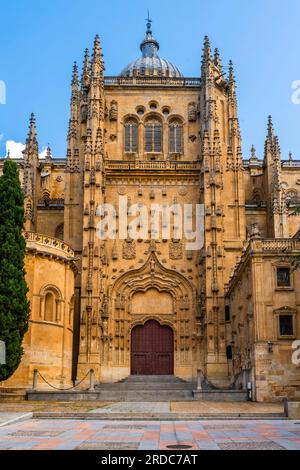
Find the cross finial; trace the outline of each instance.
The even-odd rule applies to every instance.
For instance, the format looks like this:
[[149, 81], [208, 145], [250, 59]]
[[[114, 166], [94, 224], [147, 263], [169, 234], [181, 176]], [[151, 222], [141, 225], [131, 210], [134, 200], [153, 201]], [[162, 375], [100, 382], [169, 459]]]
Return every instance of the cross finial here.
[[146, 21], [147, 21], [147, 33], [151, 33], [152, 21], [150, 18], [150, 13], [148, 8], [147, 13], [148, 13]]

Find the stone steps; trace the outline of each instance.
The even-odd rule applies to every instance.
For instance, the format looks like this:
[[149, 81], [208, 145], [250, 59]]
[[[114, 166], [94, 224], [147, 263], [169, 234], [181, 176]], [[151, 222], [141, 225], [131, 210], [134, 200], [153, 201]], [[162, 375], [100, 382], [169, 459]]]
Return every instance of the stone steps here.
[[195, 400], [210, 401], [227, 401], [238, 402], [247, 401], [247, 394], [245, 391], [227, 390], [212, 390], [206, 389], [200, 392], [196, 391], [196, 383], [188, 382], [173, 376], [131, 376], [126, 379], [118, 383], [97, 384], [93, 392], [76, 391], [64, 392], [57, 392], [48, 390], [34, 391], [28, 391], [28, 400], [45, 401], [87, 401], [124, 402], [157, 402], [180, 401], [191, 401]]
[[4, 393], [0, 393], [0, 403], [10, 403], [21, 402], [26, 400], [26, 393], [24, 394], [20, 394]]
[[126, 421], [151, 421], [155, 420], [164, 421], [179, 421], [220, 420], [280, 420], [287, 420], [288, 418], [282, 413], [215, 413], [211, 414], [187, 413], [132, 413], [134, 412], [127, 413], [111, 412], [73, 413], [51, 412], [33, 412], [33, 419], [53, 419], [76, 420], [96, 420], [107, 421], [111, 420]]
[[135, 375], [132, 375], [127, 378], [119, 382], [120, 383], [128, 383], [126, 384], [134, 383], [141, 383], [145, 384], [154, 383], [181, 383], [185, 384], [189, 383], [175, 376], [166, 375], [157, 375], [151, 376], [139, 375], [133, 376]]
[[96, 386], [96, 390], [100, 392], [103, 391], [115, 391], [116, 389], [120, 391], [143, 391], [147, 390], [147, 391], [151, 390], [155, 391], [156, 390], [191, 390], [191, 391], [196, 389], [196, 384], [190, 383], [192, 384], [176, 383], [149, 383], [145, 384], [137, 382], [138, 383], [129, 383], [107, 384], [101, 384]]
[[110, 384], [100, 384], [96, 386], [96, 390], [99, 394], [100, 399], [104, 401], [130, 401], [134, 402], [149, 401], [153, 402], [157, 401], [184, 400], [193, 398], [193, 392], [195, 385], [191, 382], [186, 382], [174, 376], [131, 376], [126, 379], [118, 383]]

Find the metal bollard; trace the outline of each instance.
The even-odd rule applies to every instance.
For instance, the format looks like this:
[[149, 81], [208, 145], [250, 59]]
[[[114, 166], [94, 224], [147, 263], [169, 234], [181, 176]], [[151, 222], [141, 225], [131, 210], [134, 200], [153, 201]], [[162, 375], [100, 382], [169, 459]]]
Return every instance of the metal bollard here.
[[89, 391], [94, 391], [95, 389], [95, 374], [93, 369], [91, 369], [90, 372], [90, 384]]
[[33, 390], [36, 390], [37, 389], [38, 381], [38, 370], [36, 369], [34, 370], [33, 381]]

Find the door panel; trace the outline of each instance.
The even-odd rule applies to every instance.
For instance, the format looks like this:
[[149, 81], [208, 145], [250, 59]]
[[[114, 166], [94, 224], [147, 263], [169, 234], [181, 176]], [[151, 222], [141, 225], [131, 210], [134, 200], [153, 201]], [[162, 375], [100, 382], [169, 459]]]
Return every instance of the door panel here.
[[173, 375], [174, 371], [174, 338], [172, 329], [167, 326], [161, 326], [157, 321], [149, 321], [143, 326], [138, 326], [133, 329], [131, 343], [131, 371], [132, 375]]

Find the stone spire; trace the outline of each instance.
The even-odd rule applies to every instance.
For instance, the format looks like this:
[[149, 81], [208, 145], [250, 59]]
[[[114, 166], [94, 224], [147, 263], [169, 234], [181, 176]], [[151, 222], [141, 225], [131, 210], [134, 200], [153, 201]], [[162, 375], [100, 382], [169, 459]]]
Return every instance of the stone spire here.
[[99, 79], [103, 78], [104, 67], [103, 56], [100, 42], [100, 38], [97, 34], [94, 41], [93, 53], [92, 62], [92, 80]]
[[77, 62], [75, 61], [73, 66], [72, 83], [72, 90], [77, 91], [78, 91], [78, 69]]
[[35, 158], [38, 159], [38, 145], [36, 131], [36, 125], [35, 116], [33, 112], [30, 117], [29, 126], [29, 130], [27, 138], [24, 153], [24, 158], [28, 160], [31, 160]]
[[220, 71], [221, 73], [222, 71], [222, 65], [220, 55], [219, 49], [217, 47], [214, 52], [214, 64]]
[[80, 101], [79, 92], [78, 67], [76, 62], [74, 62], [72, 73], [71, 90], [70, 111], [70, 115], [68, 133], [67, 165], [68, 168], [72, 171], [79, 171], [79, 168], [76, 150], [78, 147], [78, 134], [79, 112], [79, 105]]
[[232, 60], [230, 60], [229, 63], [228, 85], [229, 87], [229, 96], [230, 98], [231, 106], [235, 108], [236, 116], [237, 114], [237, 105], [236, 86], [236, 81], [235, 77], [234, 68]]
[[36, 215], [36, 182], [39, 163], [38, 143], [37, 139], [35, 117], [33, 113], [30, 115], [29, 129], [24, 152], [23, 150], [24, 159], [23, 190], [25, 198], [24, 200], [25, 216], [25, 230], [35, 231]]
[[269, 199], [268, 209], [270, 221], [269, 222], [269, 236], [276, 238], [284, 238], [288, 237], [287, 210], [285, 195], [282, 185], [282, 176], [281, 151], [278, 137], [275, 133], [271, 116], [268, 117], [267, 134], [265, 145], [264, 163], [265, 185], [268, 191], [268, 201]]
[[278, 138], [275, 134], [272, 116], [269, 116], [268, 119], [267, 131], [267, 135], [265, 143], [265, 161], [268, 159], [276, 160], [281, 159], [281, 152]]
[[267, 135], [269, 139], [275, 138], [274, 137], [274, 129], [272, 117], [270, 114], [268, 117], [268, 133]]
[[83, 69], [81, 79], [81, 87], [86, 90], [89, 86], [90, 84], [91, 73], [90, 72], [90, 64], [89, 51], [86, 47], [84, 57]]
[[210, 43], [208, 36], [205, 36], [204, 40], [204, 44], [202, 58], [202, 69], [201, 67], [202, 74], [202, 78], [205, 78], [208, 74], [209, 76], [210, 66], [212, 62], [212, 55]]
[[229, 82], [231, 83], [235, 83], [235, 81], [234, 68], [233, 63], [231, 59], [229, 62]]
[[46, 152], [46, 161], [47, 163], [51, 162], [52, 156], [51, 147], [50, 149], [50, 144], [48, 144]]

